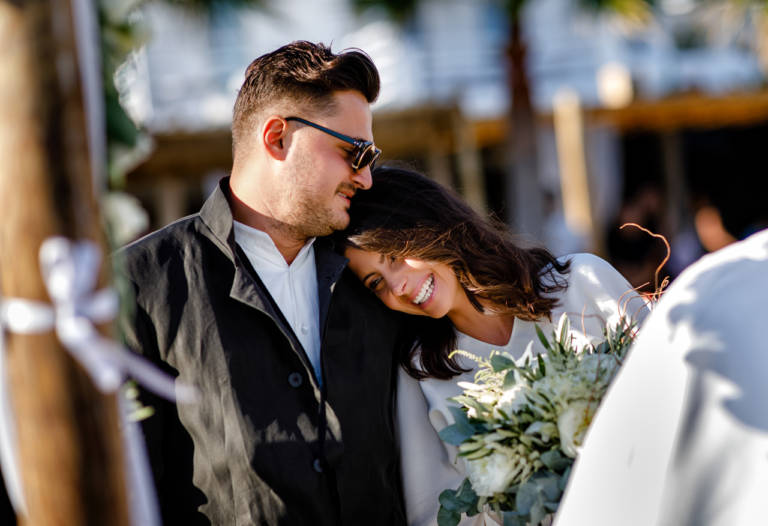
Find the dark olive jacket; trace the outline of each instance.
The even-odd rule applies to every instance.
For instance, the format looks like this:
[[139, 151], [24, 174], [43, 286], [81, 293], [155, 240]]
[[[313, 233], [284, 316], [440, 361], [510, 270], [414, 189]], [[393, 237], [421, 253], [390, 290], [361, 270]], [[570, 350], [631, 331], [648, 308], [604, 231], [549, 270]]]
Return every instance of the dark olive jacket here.
[[405, 525], [393, 419], [398, 321], [345, 269], [346, 259], [332, 251], [328, 240], [318, 239], [314, 244], [317, 272], [321, 330], [323, 385], [319, 386], [306, 353], [234, 239], [228, 180], [224, 178], [198, 214], [180, 220], [125, 248], [116, 255], [135, 292], [136, 312], [121, 323], [127, 345], [199, 391], [198, 403], [174, 405], [146, 395], [145, 402], [156, 410], [143, 424], [165, 524], [266, 525]]

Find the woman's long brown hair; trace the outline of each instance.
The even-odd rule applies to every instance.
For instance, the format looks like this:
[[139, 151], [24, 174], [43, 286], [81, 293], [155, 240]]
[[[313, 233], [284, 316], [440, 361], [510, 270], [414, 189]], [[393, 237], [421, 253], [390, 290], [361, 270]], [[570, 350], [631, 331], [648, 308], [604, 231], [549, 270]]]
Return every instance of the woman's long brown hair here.
[[[561, 263], [545, 248], [520, 248], [513, 242], [506, 227], [499, 221], [485, 220], [454, 193], [419, 173], [402, 168], [380, 167], [373, 171], [373, 185], [370, 190], [358, 192], [352, 201], [350, 226], [342, 233], [344, 243], [361, 249], [399, 258], [405, 257], [447, 264], [451, 267], [473, 306], [480, 311], [512, 316], [525, 320], [547, 319], [558, 301], [549, 294], [565, 289], [569, 262]], [[449, 318], [434, 319], [423, 316], [405, 316], [408, 330], [415, 343], [399, 356], [401, 365], [412, 377], [448, 379], [465, 371], [449, 354], [455, 349], [456, 333]], [[421, 351], [418, 367], [412, 360], [420, 347]]]

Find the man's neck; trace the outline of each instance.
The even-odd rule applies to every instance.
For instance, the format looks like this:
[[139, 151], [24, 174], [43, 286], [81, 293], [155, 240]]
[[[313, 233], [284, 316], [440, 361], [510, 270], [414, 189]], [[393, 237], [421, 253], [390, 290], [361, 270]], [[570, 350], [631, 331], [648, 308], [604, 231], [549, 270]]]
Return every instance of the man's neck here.
[[267, 233], [286, 262], [290, 265], [308, 240], [307, 236], [303, 236], [289, 226], [274, 219], [250, 207], [236, 196], [233, 191], [231, 195], [231, 206], [234, 220]]

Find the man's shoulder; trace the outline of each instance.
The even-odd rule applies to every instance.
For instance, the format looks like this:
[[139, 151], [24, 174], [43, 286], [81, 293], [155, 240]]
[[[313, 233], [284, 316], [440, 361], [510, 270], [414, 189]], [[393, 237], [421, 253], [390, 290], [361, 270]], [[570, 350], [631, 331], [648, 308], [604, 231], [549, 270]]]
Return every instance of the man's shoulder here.
[[198, 214], [182, 218], [123, 247], [116, 252], [115, 256], [129, 274], [138, 269], [143, 269], [160, 264], [165, 264], [184, 257], [186, 247], [193, 243], [199, 242], [201, 222]]

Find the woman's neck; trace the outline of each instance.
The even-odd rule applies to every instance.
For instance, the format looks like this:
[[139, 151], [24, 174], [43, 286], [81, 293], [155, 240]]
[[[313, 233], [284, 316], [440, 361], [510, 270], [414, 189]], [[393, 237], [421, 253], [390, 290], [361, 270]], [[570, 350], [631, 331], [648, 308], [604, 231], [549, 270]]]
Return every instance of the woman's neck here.
[[448, 316], [456, 329], [469, 336], [483, 342], [495, 345], [506, 345], [509, 341], [514, 323], [514, 316], [510, 315], [502, 315], [486, 314], [475, 309], [468, 300], [467, 305], [448, 313]]

